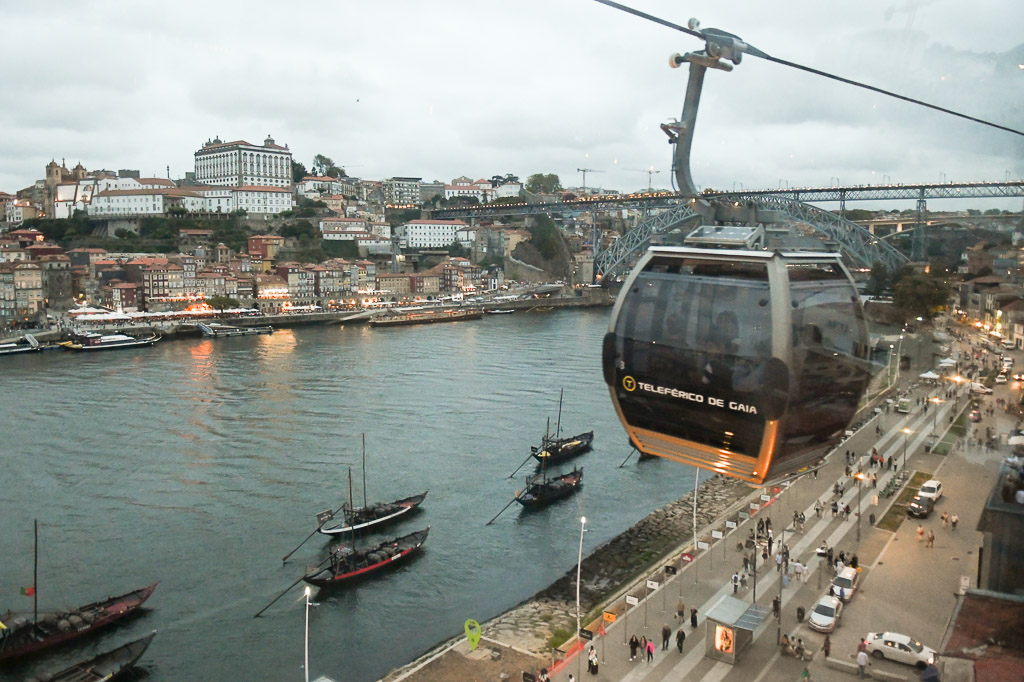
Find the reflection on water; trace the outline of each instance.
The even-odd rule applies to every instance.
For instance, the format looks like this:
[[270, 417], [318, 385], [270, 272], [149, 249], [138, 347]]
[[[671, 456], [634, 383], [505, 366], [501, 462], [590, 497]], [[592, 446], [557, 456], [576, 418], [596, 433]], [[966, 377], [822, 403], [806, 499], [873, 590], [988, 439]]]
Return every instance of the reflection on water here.
[[[607, 324], [607, 311], [493, 317], [473, 322], [374, 330], [358, 325], [281, 330], [266, 336], [166, 341], [149, 348], [96, 355], [60, 354], [5, 362], [2, 369], [0, 466], [4, 470], [5, 532], [0, 535], [0, 608], [25, 606], [7, 597], [32, 581], [32, 519], [40, 520], [39, 608], [79, 604], [161, 580], [147, 613], [122, 629], [123, 640], [158, 628], [161, 633], [144, 659], [151, 680], [293, 679], [301, 663], [302, 612], [298, 587], [258, 620], [251, 616], [326, 555], [327, 540], [313, 536], [286, 565], [280, 559], [315, 529], [315, 514], [348, 499], [347, 467], [354, 464], [354, 498], [363, 499], [359, 434], [367, 434], [366, 495], [371, 503], [431, 490], [420, 514], [391, 528], [389, 537], [431, 525], [431, 535], [419, 559], [354, 589], [334, 591], [310, 615], [310, 652], [318, 671], [352, 682], [374, 680], [461, 629], [466, 617], [484, 621], [550, 584], [575, 564], [579, 515], [588, 517], [588, 547], [595, 547], [628, 528], [646, 513], [693, 488], [690, 469], [661, 460], [617, 468], [629, 451], [600, 374], [600, 343]], [[557, 418], [559, 388], [565, 388], [562, 433], [595, 430], [594, 451], [579, 460], [588, 473], [582, 492], [534, 515], [510, 509], [491, 526], [483, 526], [521, 488], [529, 465], [512, 481], [507, 476], [538, 444], [547, 418]], [[60, 669], [93, 647], [85, 644], [46, 659], [39, 668]], [[12, 672], [21, 680], [33, 668]]]

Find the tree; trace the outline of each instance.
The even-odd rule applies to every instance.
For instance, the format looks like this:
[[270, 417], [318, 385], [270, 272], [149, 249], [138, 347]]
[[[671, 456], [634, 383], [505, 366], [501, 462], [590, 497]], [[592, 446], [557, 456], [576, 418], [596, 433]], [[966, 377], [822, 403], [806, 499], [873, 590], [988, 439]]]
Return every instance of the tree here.
[[240, 302], [233, 298], [225, 296], [213, 296], [206, 300], [207, 304], [223, 313], [225, 309], [232, 308], [240, 308]]
[[553, 194], [563, 189], [559, 178], [557, 174], [533, 174], [528, 177], [525, 188], [528, 192], [532, 193]]
[[922, 274], [915, 273], [901, 278], [894, 286], [893, 301], [897, 307], [907, 312], [910, 316], [928, 319], [939, 309], [947, 304], [950, 293], [949, 287], [941, 279]]
[[327, 176], [335, 178], [344, 177], [346, 174], [344, 170], [337, 166], [331, 158], [321, 154], [317, 154], [313, 160], [312, 167], [314, 174], [321, 176]]
[[887, 267], [882, 262], [877, 262], [872, 265], [868, 281], [866, 287], [866, 294], [874, 296], [878, 296], [882, 295], [888, 291], [892, 285], [892, 280], [891, 275]]
[[280, 236], [287, 238], [308, 239], [319, 237], [319, 230], [309, 220], [297, 220], [297, 221], [283, 225], [279, 231]]
[[1001, 213], [1000, 209], [998, 209], [992, 208], [994, 209], [989, 209], [984, 211], [984, 215], [987, 216], [996, 216], [1001, 214]]
[[299, 183], [308, 173], [307, 169], [303, 163], [293, 160], [292, 165], [292, 174], [294, 183]]
[[468, 257], [470, 252], [457, 240], [455, 240], [448, 246], [448, 254], [452, 257]]

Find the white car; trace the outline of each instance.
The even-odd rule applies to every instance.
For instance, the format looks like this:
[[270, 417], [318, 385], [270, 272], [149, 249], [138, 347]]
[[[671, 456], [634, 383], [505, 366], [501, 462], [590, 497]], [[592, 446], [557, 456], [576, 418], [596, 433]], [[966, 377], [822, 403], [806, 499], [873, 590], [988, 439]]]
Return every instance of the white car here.
[[848, 567], [844, 567], [836, 577], [832, 581], [832, 585], [830, 589], [831, 594], [837, 597], [845, 603], [848, 603], [852, 598], [858, 587], [860, 575], [856, 568]]
[[899, 633], [883, 632], [885, 633], [868, 633], [866, 640], [868, 653], [879, 659], [883, 658], [915, 666], [921, 669], [934, 662], [936, 654], [934, 650], [907, 636]]
[[998, 384], [1003, 384], [1007, 383], [1007, 376], [1004, 374], [999, 374], [995, 379], [995, 383]]
[[826, 595], [821, 597], [810, 614], [808, 623], [810, 628], [820, 632], [829, 633], [834, 631], [842, 614], [843, 604], [838, 598]]
[[937, 501], [942, 495], [942, 482], [936, 479], [931, 479], [922, 484], [918, 493], [918, 496], [925, 498], [931, 498]]
[[985, 386], [981, 383], [973, 382], [970, 387], [970, 391], [974, 393], [985, 394], [989, 394], [994, 393], [992, 389]]

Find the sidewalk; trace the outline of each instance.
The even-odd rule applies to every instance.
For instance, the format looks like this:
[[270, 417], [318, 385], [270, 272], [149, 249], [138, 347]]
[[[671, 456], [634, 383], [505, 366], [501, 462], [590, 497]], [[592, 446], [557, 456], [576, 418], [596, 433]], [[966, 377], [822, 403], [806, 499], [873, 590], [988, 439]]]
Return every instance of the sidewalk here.
[[[921, 551], [935, 552], [931, 557], [963, 556], [981, 544], [974, 529], [988, 488], [971, 484], [976, 463], [957, 455], [942, 456], [924, 453], [922, 446], [935, 427], [941, 436], [949, 425], [949, 412], [964, 404], [962, 398], [903, 415], [894, 413], [877, 415], [837, 449], [816, 477], [808, 474], [779, 492], [751, 519], [736, 518], [737, 529], [719, 528], [725, 535], [668, 580], [661, 569], [648, 577], [660, 584], [658, 590], [606, 627], [606, 636], [595, 635], [592, 643], [601, 662], [599, 675], [587, 676], [585, 656], [571, 654], [557, 669], [551, 680], [563, 682], [570, 676], [600, 680], [694, 680], [750, 682], [799, 679], [806, 665], [813, 679], [834, 679], [843, 673], [826, 669], [820, 650], [824, 637], [796, 621], [797, 605], [809, 611], [826, 590], [833, 573], [814, 553], [823, 540], [835, 549], [858, 554], [863, 570], [859, 592], [846, 608], [838, 630], [832, 634], [832, 657], [850, 661], [859, 640], [870, 630], [901, 630], [935, 647], [952, 608], [951, 587], [949, 572], [974, 576], [976, 555], [951, 566], [930, 567], [925, 581], [914, 565]], [[724, 594], [732, 595], [731, 575], [742, 568], [742, 553], [735, 547], [746, 538], [758, 515], [771, 518], [776, 540], [790, 545], [790, 561], [800, 561], [809, 569], [805, 582], [793, 580], [782, 590], [781, 623], [770, 617], [755, 631], [755, 640], [734, 666], [705, 657], [706, 637], [704, 615]], [[829, 509], [834, 482], [845, 479], [845, 450], [851, 450], [865, 461], [873, 446], [902, 466], [905, 448], [908, 470], [919, 469], [934, 474], [944, 466], [945, 497], [927, 524], [936, 527], [936, 550], [923, 550], [913, 538], [918, 523], [905, 523], [894, 533], [878, 529], [861, 519], [859, 542], [856, 510], [881, 518], [895, 498], [879, 498], [879, 506], [871, 506], [872, 496], [880, 492], [894, 472], [875, 469], [879, 476], [877, 490], [866, 484], [860, 491], [850, 484], [838, 503], [852, 508], [851, 519], [833, 518]], [[773, 550], [768, 565], [758, 565], [756, 603], [769, 607], [780, 591]], [[802, 638], [806, 648], [816, 655], [808, 664], [780, 654], [776, 643], [780, 632]], [[654, 639], [656, 650], [651, 664], [642, 656], [631, 663], [626, 639], [633, 634]], [[953, 508], [953, 496], [971, 504], [956, 503], [961, 521], [955, 537], [938, 529], [940, 511]], [[695, 605], [699, 613], [697, 629], [674, 618], [675, 604], [681, 598], [687, 611]], [[884, 661], [876, 666], [916, 680], [914, 668]], [[802, 511], [806, 517], [804, 532], [792, 532], [793, 511]], [[682, 655], [675, 648], [675, 631], [683, 624], [686, 638]], [[661, 631], [666, 623], [673, 632], [667, 652], [662, 650]], [[751, 580], [736, 596], [752, 603], [754, 588]], [[814, 503], [818, 499], [826, 506], [821, 518], [815, 518]], [[881, 421], [883, 430], [880, 438], [875, 431]], [[920, 388], [915, 395], [924, 397], [928, 392]]]

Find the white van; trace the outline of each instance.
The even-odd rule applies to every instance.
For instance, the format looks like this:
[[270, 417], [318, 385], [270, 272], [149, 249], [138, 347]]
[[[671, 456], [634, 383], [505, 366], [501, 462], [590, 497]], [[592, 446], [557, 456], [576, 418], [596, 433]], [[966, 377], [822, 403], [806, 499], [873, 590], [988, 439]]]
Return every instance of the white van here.
[[1003, 339], [1001, 342], [1002, 347], [1005, 349], [1012, 350], [1016, 348], [1014, 341], [1010, 339]]

